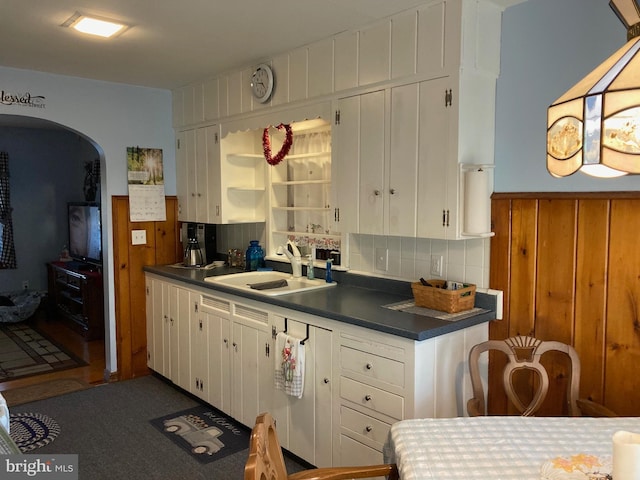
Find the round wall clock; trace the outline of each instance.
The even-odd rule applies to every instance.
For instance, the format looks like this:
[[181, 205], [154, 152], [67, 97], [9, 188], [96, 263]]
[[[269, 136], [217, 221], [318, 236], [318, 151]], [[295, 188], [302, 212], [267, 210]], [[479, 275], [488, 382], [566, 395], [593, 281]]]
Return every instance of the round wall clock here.
[[251, 88], [254, 96], [258, 102], [263, 103], [268, 100], [272, 93], [274, 85], [274, 77], [273, 72], [270, 66], [266, 64], [259, 64], [256, 68], [251, 77]]

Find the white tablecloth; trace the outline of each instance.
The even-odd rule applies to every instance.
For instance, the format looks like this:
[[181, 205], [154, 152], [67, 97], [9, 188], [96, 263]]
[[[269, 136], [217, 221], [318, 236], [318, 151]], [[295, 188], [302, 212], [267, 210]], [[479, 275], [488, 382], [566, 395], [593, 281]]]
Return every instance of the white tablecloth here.
[[398, 464], [401, 480], [440, 479], [469, 479], [538, 480], [540, 476], [540, 467], [546, 461], [559, 456], [568, 456], [581, 453], [603, 456], [612, 454], [612, 434], [621, 429], [640, 433], [640, 417], [604, 418], [560, 417], [511, 417], [465, 417], [445, 419], [419, 419], [405, 420], [392, 425], [385, 448], [385, 461]]

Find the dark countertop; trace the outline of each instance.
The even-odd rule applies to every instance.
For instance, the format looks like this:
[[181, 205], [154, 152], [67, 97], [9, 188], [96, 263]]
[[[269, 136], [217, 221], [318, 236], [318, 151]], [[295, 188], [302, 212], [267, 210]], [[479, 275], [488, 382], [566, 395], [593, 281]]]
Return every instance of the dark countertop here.
[[[382, 306], [413, 299], [410, 282], [405, 282], [334, 271], [333, 278], [338, 284], [334, 287], [301, 293], [295, 293], [278, 296], [267, 296], [238, 290], [207, 282], [203, 278], [210, 276], [236, 273], [241, 270], [226, 267], [207, 270], [179, 268], [167, 266], [145, 266], [144, 271], [215, 291], [222, 292], [322, 317], [339, 321], [406, 338], [420, 341], [446, 334], [495, 319], [496, 304], [494, 296], [476, 292], [475, 306], [490, 311], [455, 321], [451, 321], [388, 309]], [[323, 269], [318, 269], [317, 275], [323, 273]]]

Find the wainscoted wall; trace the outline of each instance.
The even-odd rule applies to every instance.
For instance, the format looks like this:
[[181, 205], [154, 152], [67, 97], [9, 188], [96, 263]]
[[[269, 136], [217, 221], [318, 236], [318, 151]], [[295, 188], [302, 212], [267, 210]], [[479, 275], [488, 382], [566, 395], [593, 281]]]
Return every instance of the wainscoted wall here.
[[[143, 267], [147, 265], [158, 265], [174, 263], [182, 259], [181, 246], [178, 241], [177, 220], [178, 204], [176, 196], [166, 196], [166, 221], [131, 222], [129, 218], [129, 196], [113, 196], [112, 197], [113, 227], [114, 269], [117, 362], [118, 362], [117, 376], [119, 381], [149, 374], [147, 359], [146, 303], [145, 280]], [[131, 245], [131, 230], [146, 230], [147, 243], [143, 245]]]
[[[640, 250], [637, 245], [640, 228], [640, 192], [602, 192], [598, 193], [556, 193], [494, 194], [492, 198], [492, 219], [495, 236], [491, 240], [490, 287], [504, 291], [504, 319], [490, 324], [490, 339], [501, 339], [518, 334], [533, 335], [544, 340], [557, 340], [574, 345], [581, 359], [582, 367], [580, 395], [603, 404], [621, 415], [640, 415], [640, 377], [637, 373], [640, 362]], [[562, 406], [567, 377], [567, 367], [559, 357], [549, 361], [553, 394], [541, 413], [552, 414]], [[489, 390], [498, 393], [489, 396], [489, 409], [493, 415], [510, 411], [500, 384], [503, 363], [491, 356], [489, 370]]]

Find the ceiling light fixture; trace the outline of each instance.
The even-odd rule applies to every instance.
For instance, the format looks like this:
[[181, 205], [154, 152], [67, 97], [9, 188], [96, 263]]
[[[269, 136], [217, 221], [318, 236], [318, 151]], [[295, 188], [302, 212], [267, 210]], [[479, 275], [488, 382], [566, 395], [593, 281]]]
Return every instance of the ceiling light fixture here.
[[95, 16], [88, 16], [77, 12], [60, 26], [73, 28], [80, 32], [88, 34], [100, 36], [105, 38], [109, 38], [123, 33], [128, 27], [128, 26], [120, 22]]
[[557, 100], [548, 108], [547, 131], [547, 168], [552, 176], [563, 177], [579, 171], [598, 177], [615, 177], [629, 174], [640, 174], [640, 0], [612, 0], [608, 3], [627, 29], [627, 43], [582, 80]]

